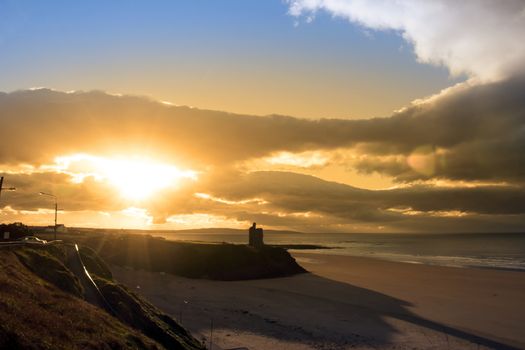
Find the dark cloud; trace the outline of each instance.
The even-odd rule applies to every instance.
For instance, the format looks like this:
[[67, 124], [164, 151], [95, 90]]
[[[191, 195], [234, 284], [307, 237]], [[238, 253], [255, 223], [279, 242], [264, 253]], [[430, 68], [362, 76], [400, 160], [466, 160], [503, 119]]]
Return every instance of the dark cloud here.
[[85, 178], [83, 182], [79, 183], [72, 182], [73, 178], [69, 175], [61, 173], [51, 172], [38, 172], [29, 174], [10, 174], [0, 173], [0, 176], [5, 176], [9, 182], [9, 186], [16, 187], [16, 191], [3, 193], [2, 205], [5, 206], [9, 205], [13, 210], [36, 210], [40, 208], [54, 208], [54, 201], [52, 197], [39, 195], [40, 192], [52, 193], [58, 196], [59, 200], [60, 208], [68, 211], [91, 210], [99, 211], [120, 210], [128, 207], [129, 205], [120, 199], [119, 195], [113, 187], [101, 182], [95, 180], [91, 177]]
[[[487, 186], [462, 188], [446, 187], [413, 186], [396, 189], [375, 191], [360, 189], [347, 185], [322, 180], [312, 176], [276, 171], [245, 174], [235, 174], [219, 177], [218, 181], [195, 187], [191, 190], [207, 193], [223, 201], [195, 198], [190, 191], [183, 197], [175, 193], [165, 196], [160, 206], [158, 201], [151, 212], [156, 216], [160, 215], [165, 218], [175, 214], [207, 213], [224, 216], [239, 220], [261, 220], [269, 225], [304, 227], [329, 227], [332, 231], [336, 225], [362, 224], [375, 225], [383, 225], [395, 230], [456, 232], [461, 231], [485, 231], [488, 227], [518, 231], [525, 229], [525, 191], [522, 187], [508, 186]], [[266, 203], [239, 203], [254, 198], [263, 199]]]
[[[0, 164], [28, 163], [35, 165], [51, 162], [55, 156], [79, 153], [102, 155], [139, 153], [154, 154], [156, 158], [202, 171], [198, 182], [190, 182], [175, 190], [168, 190], [141, 204], [154, 216], [155, 222], [165, 222], [171, 215], [205, 213], [243, 220], [258, 217], [279, 226], [332, 228], [353, 225], [379, 225], [395, 230], [473, 231], [486, 229], [525, 230], [525, 188], [522, 183], [525, 173], [525, 79], [516, 78], [507, 81], [471, 87], [465, 85], [450, 89], [439, 96], [411, 106], [390, 117], [364, 120], [308, 120], [282, 116], [250, 116], [164, 105], [141, 97], [113, 96], [100, 92], [65, 93], [48, 90], [23, 91], [0, 95]], [[349, 157], [334, 157], [331, 162], [346, 162], [360, 171], [385, 174], [410, 185], [398, 189], [371, 191], [297, 174], [280, 172], [255, 172], [244, 174], [235, 171], [235, 163], [270, 155], [275, 151], [337, 150], [342, 153], [349, 149], [359, 157], [351, 161]], [[49, 199], [37, 196], [38, 191], [51, 191], [58, 194], [69, 210], [121, 210], [130, 205], [121, 200], [112, 186], [88, 176], [82, 183], [74, 183], [69, 175], [42, 171], [29, 174], [8, 174], [11, 184], [22, 190], [9, 194], [9, 205], [15, 209], [33, 210], [50, 206]], [[500, 186], [452, 187], [420, 186], [409, 183], [424, 179], [442, 179], [504, 183]], [[423, 156], [423, 169], [419, 169], [411, 159]], [[207, 193], [216, 198], [198, 198], [194, 193]], [[264, 199], [265, 203], [250, 201], [255, 198]]]
[[[397, 189], [375, 191], [360, 189], [346, 185], [322, 180], [312, 176], [283, 172], [256, 172], [245, 174], [231, 172], [217, 176], [216, 181], [205, 181], [190, 184], [179, 190], [164, 191], [146, 202], [141, 203], [153, 217], [155, 223], [164, 223], [172, 215], [203, 214], [217, 215], [241, 221], [261, 221], [270, 226], [289, 227], [305, 230], [319, 229], [332, 230], [346, 230], [350, 224], [358, 225], [384, 226], [391, 230], [403, 231], [482, 231], [489, 227], [497, 227], [501, 230], [525, 230], [525, 189], [512, 186], [487, 186], [467, 188], [442, 188], [423, 186], [414, 186]], [[53, 208], [53, 199], [37, 195], [39, 191], [45, 190], [59, 195], [61, 209], [72, 211], [90, 210], [95, 211], [118, 211], [129, 207], [129, 203], [122, 200], [111, 186], [88, 178], [82, 183], [74, 183], [68, 174], [47, 173], [8, 174], [10, 183], [18, 188], [18, 192], [10, 192], [3, 202], [15, 210], [36, 210], [40, 208]], [[457, 212], [466, 216], [448, 217], [439, 213]], [[198, 198], [195, 193], [209, 193], [210, 198]]]
[[230, 182], [222, 181], [207, 189], [218, 197], [236, 200], [258, 197], [263, 198], [288, 211], [302, 211], [309, 210], [344, 217], [370, 221], [379, 220], [391, 220], [399, 217], [390, 215], [383, 212], [392, 208], [410, 208], [417, 211], [457, 211], [481, 214], [525, 214], [525, 188], [513, 186], [448, 187], [413, 186], [387, 190], [370, 190], [360, 189], [343, 184], [321, 180], [312, 176], [283, 172], [257, 172], [244, 175], [233, 177]]
[[[221, 166], [230, 163], [264, 156], [276, 151], [328, 150], [337, 148], [358, 146], [360, 153], [371, 155], [408, 155], [422, 145], [446, 151], [439, 156], [433, 177], [456, 179], [486, 179], [520, 181], [525, 173], [522, 151], [525, 141], [525, 79], [517, 79], [474, 87], [458, 87], [433, 100], [409, 107], [391, 117], [363, 120], [339, 120], [333, 119], [309, 120], [280, 116], [259, 117], [163, 105], [143, 98], [110, 96], [101, 92], [77, 93], [69, 94], [47, 90], [24, 91], [0, 95], [0, 138], [7, 141], [0, 150], [0, 161], [6, 163], [26, 162], [31, 163], [48, 161], [57, 155], [79, 152], [91, 153], [148, 152], [194, 166], [215, 164]], [[403, 182], [430, 176], [410, 169], [406, 163], [385, 162], [372, 157], [357, 163], [356, 167], [362, 171], [376, 171], [391, 175]]]

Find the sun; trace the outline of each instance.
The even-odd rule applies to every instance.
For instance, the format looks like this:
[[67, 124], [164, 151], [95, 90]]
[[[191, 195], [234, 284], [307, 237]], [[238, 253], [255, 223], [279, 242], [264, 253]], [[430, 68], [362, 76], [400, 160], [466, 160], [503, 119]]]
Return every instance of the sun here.
[[143, 200], [148, 198], [163, 189], [177, 185], [180, 180], [184, 178], [195, 178], [194, 172], [188, 171], [183, 171], [174, 166], [152, 162], [153, 161], [136, 159], [132, 160], [121, 160], [108, 161], [102, 168], [109, 182], [113, 184], [119, 191], [123, 197], [134, 200]]
[[72, 156], [64, 157], [60, 157], [56, 160], [63, 172], [69, 173], [75, 177], [80, 182], [87, 176], [93, 176], [99, 180], [106, 181], [118, 190], [121, 196], [126, 199], [134, 201], [139, 201], [148, 199], [157, 194], [162, 190], [172, 187], [176, 187], [184, 179], [196, 180], [197, 176], [197, 172], [190, 170], [182, 170], [173, 165], [157, 162], [151, 159], [142, 157], [126, 157], [108, 158], [95, 156], [84, 154], [78, 154]]

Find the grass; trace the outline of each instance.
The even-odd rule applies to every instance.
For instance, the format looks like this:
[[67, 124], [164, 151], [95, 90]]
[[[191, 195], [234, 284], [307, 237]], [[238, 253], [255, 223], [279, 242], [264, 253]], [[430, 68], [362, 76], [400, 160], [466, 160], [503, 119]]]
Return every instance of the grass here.
[[63, 263], [65, 256], [64, 252], [57, 246], [47, 246], [45, 247], [36, 245], [32, 248], [24, 247], [14, 250], [14, 252], [25, 266], [45, 281], [49, 282], [64, 291], [72, 294], [78, 297], [82, 297], [83, 290], [77, 277], [70, 272]]
[[79, 249], [82, 261], [90, 273], [98, 276], [103, 279], [112, 280], [112, 274], [109, 268], [105, 262], [97, 256], [96, 252], [92, 249], [82, 245]]
[[161, 345], [137, 331], [115, 319], [103, 311], [87, 303], [70, 293], [57, 288], [54, 284], [42, 279], [26, 267], [18, 257], [28, 257], [34, 262], [41, 261], [39, 257], [26, 251], [22, 254], [15, 254], [12, 250], [2, 249], [0, 253], [0, 348], [7, 349], [161, 349]]
[[305, 271], [286, 250], [279, 247], [266, 246], [260, 249], [255, 249], [246, 245], [192, 243], [171, 241], [144, 235], [98, 235], [96, 236], [86, 236], [78, 239], [95, 250], [104, 260], [114, 264], [152, 271], [166, 272], [190, 278], [206, 278], [218, 280], [239, 280], [287, 276], [305, 272]]
[[169, 316], [163, 313], [158, 309], [122, 285], [118, 284], [113, 281], [111, 272], [104, 261], [96, 254], [94, 250], [88, 247], [83, 246], [79, 249], [82, 260], [104, 296], [114, 311], [117, 317], [124, 323], [142, 331], [146, 335], [158, 342], [168, 349], [190, 349], [201, 348], [201, 344], [196, 341], [188, 332]]
[[69, 271], [64, 263], [66, 258], [64, 250], [60, 245], [48, 246], [15, 247], [0, 249], [0, 349], [16, 349], [200, 349], [204, 349], [187, 331], [172, 319], [138, 296], [112, 280], [111, 273], [107, 266], [93, 250], [85, 247], [80, 250], [83, 261], [116, 311], [118, 318], [113, 317], [105, 311], [84, 301], [82, 297], [82, 288], [77, 278]]
[[142, 299], [125, 287], [107, 280], [96, 278], [96, 282], [107, 300], [115, 311], [121, 321], [135, 328], [140, 329], [148, 336], [161, 344], [168, 349], [186, 349], [201, 348], [201, 344], [196, 341], [188, 332], [169, 316], [165, 314], [149, 303]]

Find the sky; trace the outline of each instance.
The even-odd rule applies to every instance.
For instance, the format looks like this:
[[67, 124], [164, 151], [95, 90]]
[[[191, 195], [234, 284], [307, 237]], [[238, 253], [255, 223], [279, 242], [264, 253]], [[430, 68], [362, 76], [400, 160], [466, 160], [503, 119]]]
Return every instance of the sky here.
[[37, 195], [42, 191], [56, 195], [60, 205], [59, 221], [69, 226], [165, 229], [208, 227], [248, 227], [253, 220], [268, 228], [318, 232], [516, 232], [525, 230], [524, 156], [525, 142], [525, 49], [520, 39], [525, 33], [525, 4], [521, 1], [470, 0], [459, 3], [447, 0], [412, 1], [313, 0], [255, 1], [18, 1], [0, 0], [0, 166], [6, 187], [16, 186], [16, 192], [3, 192], [0, 198], [0, 221], [48, 225], [53, 218], [53, 198]]
[[117, 93], [149, 96], [155, 99], [207, 109], [258, 115], [279, 114], [301, 117], [361, 118], [385, 116], [416, 98], [432, 94], [452, 84], [447, 69], [418, 64], [415, 56], [407, 43], [393, 32], [373, 32], [323, 13], [316, 18], [315, 23], [290, 15], [288, 5], [280, 0], [244, 0], [206, 1], [202, 0], [150, 1], [95, 0], [91, 1], [19, 1], [1, 0], [0, 5], [0, 92], [37, 87], [47, 87], [63, 91], [78, 90], [100, 90]]

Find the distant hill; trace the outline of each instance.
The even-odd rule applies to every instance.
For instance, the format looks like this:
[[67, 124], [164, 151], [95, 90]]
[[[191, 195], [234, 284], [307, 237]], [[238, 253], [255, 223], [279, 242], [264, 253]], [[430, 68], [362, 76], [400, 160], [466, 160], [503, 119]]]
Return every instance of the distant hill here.
[[[226, 228], [201, 228], [195, 229], [173, 230], [152, 230], [130, 229], [116, 229], [94, 228], [89, 228], [73, 227], [72, 230], [76, 230], [82, 232], [98, 232], [103, 233], [107, 232], [112, 233], [127, 233], [150, 234], [159, 233], [166, 234], [189, 233], [220, 234], [247, 234], [248, 228], [244, 229]], [[264, 234], [303, 234], [303, 232], [288, 230], [280, 230], [264, 229]]]
[[[285, 249], [280, 247], [266, 246], [258, 249], [242, 244], [214, 243], [194, 243], [168, 240], [161, 237], [156, 237], [149, 235], [127, 234], [91, 234], [87, 233], [83, 235], [69, 235], [74, 240], [92, 248], [108, 263], [152, 271], [169, 273], [190, 278], [204, 278], [220, 280], [238, 280], [280, 277], [306, 272]], [[63, 236], [66, 241], [69, 236]]]
[[[247, 234], [247, 229], [222, 228], [221, 228], [201, 228], [197, 229], [177, 230], [166, 231], [162, 231], [169, 233], [169, 232], [178, 233], [208, 233], [212, 234], [217, 233], [226, 234], [230, 233], [235, 234]], [[277, 230], [265, 229], [264, 232], [266, 234], [302, 234], [302, 232], [296, 231]]]

